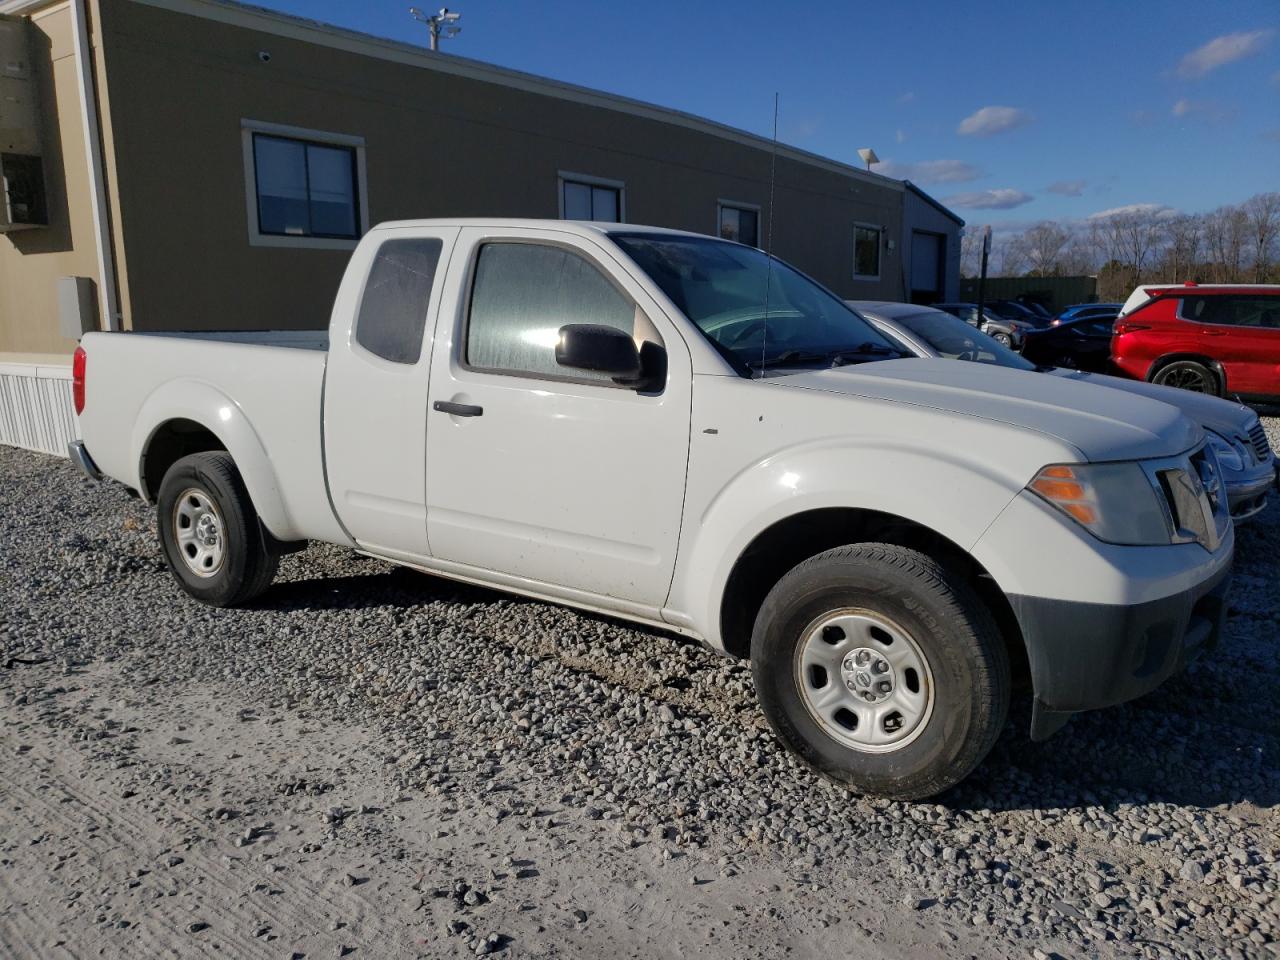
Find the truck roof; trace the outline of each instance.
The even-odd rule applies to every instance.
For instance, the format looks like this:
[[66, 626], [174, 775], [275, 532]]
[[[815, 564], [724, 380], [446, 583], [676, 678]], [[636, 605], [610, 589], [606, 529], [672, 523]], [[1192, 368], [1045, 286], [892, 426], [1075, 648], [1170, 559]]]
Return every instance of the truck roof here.
[[381, 222], [374, 226], [370, 232], [385, 230], [432, 226], [496, 228], [519, 228], [554, 229], [581, 235], [605, 235], [615, 233], [651, 233], [705, 238], [712, 235], [662, 227], [627, 223], [568, 220], [545, 218], [428, 218], [422, 219]]

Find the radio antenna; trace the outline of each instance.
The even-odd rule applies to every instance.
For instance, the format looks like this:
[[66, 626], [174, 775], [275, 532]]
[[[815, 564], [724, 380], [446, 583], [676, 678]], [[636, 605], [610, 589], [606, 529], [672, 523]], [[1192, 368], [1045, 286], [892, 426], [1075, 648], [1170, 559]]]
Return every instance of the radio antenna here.
[[769, 312], [769, 304], [773, 266], [772, 247], [774, 216], [774, 200], [776, 176], [776, 165], [778, 149], [778, 123], [779, 93], [775, 92], [772, 147], [770, 175], [768, 218], [766, 236], [766, 245], [767, 267], [762, 334], [761, 375], [764, 376], [767, 345], [767, 332]]

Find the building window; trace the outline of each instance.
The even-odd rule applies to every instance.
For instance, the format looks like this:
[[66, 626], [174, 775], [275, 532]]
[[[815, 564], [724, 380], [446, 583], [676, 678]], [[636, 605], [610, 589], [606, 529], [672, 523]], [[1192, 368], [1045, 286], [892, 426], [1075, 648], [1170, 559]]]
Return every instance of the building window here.
[[244, 146], [250, 242], [255, 245], [296, 246], [351, 249], [368, 228], [363, 139], [247, 120], [242, 122]]
[[856, 279], [879, 279], [880, 275], [881, 227], [867, 224], [856, 224], [854, 228], [854, 265], [853, 274]]
[[743, 204], [720, 200], [718, 207], [718, 234], [721, 238], [755, 247], [760, 247], [759, 223], [760, 209], [758, 205]]
[[585, 175], [561, 172], [559, 176], [560, 192], [560, 219], [605, 222], [625, 222], [624, 197], [624, 184], [620, 181], [607, 180]]

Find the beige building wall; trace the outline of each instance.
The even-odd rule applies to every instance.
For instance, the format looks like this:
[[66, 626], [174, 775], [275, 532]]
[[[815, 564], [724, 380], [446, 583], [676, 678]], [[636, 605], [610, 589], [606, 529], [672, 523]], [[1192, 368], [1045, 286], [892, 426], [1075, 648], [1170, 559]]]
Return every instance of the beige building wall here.
[[33, 14], [36, 48], [33, 56], [42, 100], [43, 140], [49, 227], [0, 234], [0, 358], [19, 359], [11, 354], [40, 354], [44, 360], [71, 354], [77, 343], [59, 335], [56, 284], [58, 277], [77, 275], [96, 278], [98, 270], [88, 170], [74, 48], [71, 5], [63, 3]]
[[[370, 221], [441, 216], [558, 217], [558, 173], [565, 170], [624, 182], [627, 221], [715, 233], [718, 198], [769, 206], [770, 152], [683, 125], [314, 43], [128, 0], [101, 0], [102, 34], [112, 144], [116, 226], [123, 238], [125, 325], [134, 329], [323, 328], [349, 251], [250, 246], [241, 127], [243, 119], [364, 137]], [[778, 163], [773, 249], [849, 298], [899, 298], [903, 290], [901, 250], [887, 247], [901, 237], [901, 187], [782, 157]], [[853, 280], [853, 223], [873, 222], [885, 227], [880, 281]]]

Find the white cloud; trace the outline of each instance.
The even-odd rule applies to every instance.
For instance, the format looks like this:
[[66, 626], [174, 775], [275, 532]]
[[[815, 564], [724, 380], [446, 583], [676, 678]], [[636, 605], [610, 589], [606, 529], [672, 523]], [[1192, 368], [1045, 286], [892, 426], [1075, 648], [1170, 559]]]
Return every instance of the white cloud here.
[[1087, 181], [1082, 179], [1076, 180], [1067, 180], [1057, 181], [1051, 184], [1046, 188], [1048, 192], [1070, 197], [1077, 197], [1082, 195], [1087, 185]]
[[1177, 75], [1188, 78], [1201, 77], [1223, 66], [1256, 54], [1269, 42], [1275, 32], [1272, 28], [1253, 31], [1232, 33], [1217, 37], [1183, 57], [1177, 68]]
[[985, 175], [980, 169], [966, 162], [952, 159], [900, 163], [889, 159], [876, 166], [876, 172], [895, 178], [914, 181], [923, 185], [946, 183], [961, 183], [978, 179]]
[[1155, 203], [1134, 203], [1098, 211], [1088, 216], [1087, 220], [1098, 220], [1107, 219], [1114, 216], [1130, 214], [1154, 214], [1163, 218], [1176, 216], [1178, 211], [1168, 205]]
[[903, 130], [899, 128], [896, 132], [895, 137], [896, 142], [900, 144], [904, 143], [907, 139], [907, 134]]
[[898, 104], [908, 104], [914, 102], [916, 98], [916, 93], [909, 91], [902, 93], [897, 99]]
[[1183, 98], [1175, 102], [1171, 111], [1172, 115], [1179, 118], [1196, 119], [1214, 123], [1229, 120], [1234, 114], [1233, 110], [1213, 101], [1201, 100], [1191, 100]]
[[987, 136], [1012, 130], [1032, 122], [1033, 118], [1029, 112], [1023, 109], [1005, 106], [987, 106], [980, 109], [962, 121], [957, 129], [959, 135]]
[[1031, 202], [1034, 197], [1021, 191], [1010, 188], [994, 189], [956, 194], [943, 199], [944, 204], [953, 207], [976, 209], [1010, 209]]

